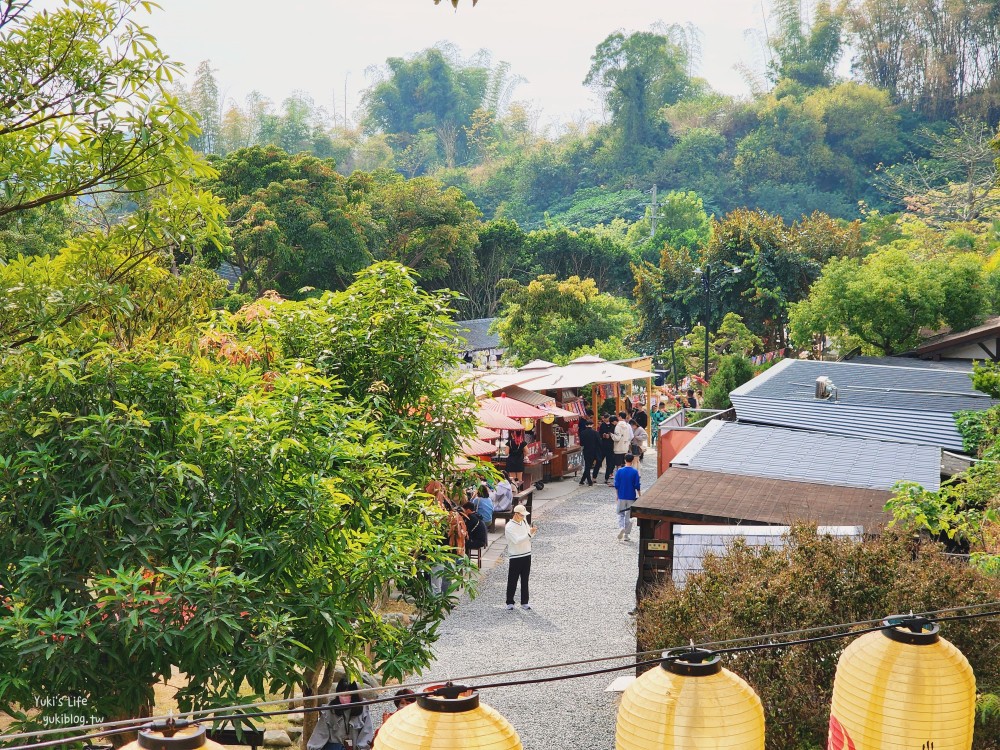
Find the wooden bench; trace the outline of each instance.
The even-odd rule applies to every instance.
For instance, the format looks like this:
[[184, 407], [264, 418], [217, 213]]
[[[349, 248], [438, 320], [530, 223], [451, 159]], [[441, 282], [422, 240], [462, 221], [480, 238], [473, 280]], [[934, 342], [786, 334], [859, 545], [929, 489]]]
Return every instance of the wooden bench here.
[[535, 490], [534, 486], [530, 484], [525, 488], [513, 494], [513, 500], [511, 509], [506, 511], [494, 511], [493, 518], [488, 526], [489, 531], [495, 531], [495, 523], [498, 518], [502, 518], [506, 520], [511, 520], [513, 516], [513, 507], [519, 504], [524, 504], [530, 515], [532, 508], [533, 494]]

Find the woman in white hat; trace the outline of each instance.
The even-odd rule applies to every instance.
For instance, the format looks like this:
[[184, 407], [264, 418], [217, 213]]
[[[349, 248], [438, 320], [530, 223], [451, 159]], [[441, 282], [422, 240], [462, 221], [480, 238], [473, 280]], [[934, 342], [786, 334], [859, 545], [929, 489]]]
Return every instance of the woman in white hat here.
[[523, 504], [519, 504], [514, 507], [512, 520], [505, 525], [505, 535], [509, 561], [508, 580], [506, 594], [506, 606], [508, 610], [514, 610], [514, 594], [520, 579], [520, 600], [522, 609], [530, 610], [528, 581], [531, 563], [531, 539], [537, 532], [537, 528], [528, 524], [527, 520], [528, 512]]

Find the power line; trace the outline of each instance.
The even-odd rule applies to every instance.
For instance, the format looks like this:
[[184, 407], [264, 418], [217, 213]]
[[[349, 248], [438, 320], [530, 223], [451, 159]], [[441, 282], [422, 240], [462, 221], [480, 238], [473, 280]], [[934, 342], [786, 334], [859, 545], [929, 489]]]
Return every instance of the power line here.
[[[884, 618], [814, 627], [778, 633], [711, 642], [670, 650], [661, 649], [498, 672], [455, 678], [452, 682], [463, 683], [491, 677], [526, 673], [624, 659], [633, 659], [652, 654], [661, 654], [657, 658], [577, 673], [473, 685], [478, 690], [546, 683], [598, 675], [658, 664], [665, 660], [676, 660], [698, 650], [721, 654], [747, 653], [805, 645], [861, 635], [894, 626], [884, 624]], [[328, 705], [246, 713], [250, 709], [290, 703], [299, 700], [322, 700], [340, 695], [350, 695], [429, 686], [442, 683], [440, 679], [396, 685], [375, 687], [306, 697], [262, 702], [190, 712], [181, 715], [191, 717], [220, 714], [219, 719], [250, 719], [298, 713], [308, 713], [330, 710]], [[156, 721], [171, 721], [176, 717], [171, 716], [127, 720], [113, 723], [114, 728], [84, 735], [14, 746], [7, 750], [39, 750], [75, 742], [86, 742], [136, 730]], [[1000, 606], [1000, 601], [955, 607], [908, 615], [907, 618], [932, 618], [938, 622], [963, 621], [1000, 615], [1000, 609], [983, 612], [968, 612], [977, 609]], [[16, 739], [86, 729], [82, 726], [0, 736], [0, 742]], [[806, 634], [824, 630], [842, 631], [819, 636], [776, 642], [775, 638]], [[351, 703], [354, 707], [386, 703], [395, 699], [395, 695]], [[748, 641], [767, 641], [757, 644], [710, 649], [705, 647], [741, 643]], [[967, 613], [941, 617], [937, 616], [953, 612]], [[229, 714], [223, 712], [240, 710], [245, 713]], [[194, 721], [180, 720], [184, 726]], [[860, 630], [843, 629], [866, 626]]]

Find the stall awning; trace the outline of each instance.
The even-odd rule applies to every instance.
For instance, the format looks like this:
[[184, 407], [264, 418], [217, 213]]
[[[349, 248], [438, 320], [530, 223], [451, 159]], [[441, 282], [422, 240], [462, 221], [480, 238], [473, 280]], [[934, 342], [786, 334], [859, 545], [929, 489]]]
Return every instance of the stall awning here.
[[520, 422], [514, 419], [501, 414], [498, 412], [486, 409], [479, 409], [477, 412], [477, 419], [479, 423], [488, 428], [496, 430], [522, 430], [524, 429]]
[[461, 441], [461, 449], [463, 454], [470, 457], [475, 456], [480, 456], [491, 455], [499, 451], [496, 445], [474, 438], [468, 438]]
[[544, 394], [529, 390], [520, 386], [512, 386], [504, 390], [504, 395], [510, 398], [541, 408], [546, 406], [555, 404], [555, 398]]
[[481, 410], [491, 410], [513, 419], [529, 418], [534, 419], [545, 417], [547, 412], [539, 408], [501, 394], [498, 398], [484, 399], [479, 402]]
[[547, 371], [538, 378], [521, 384], [523, 388], [535, 391], [563, 388], [579, 388], [598, 383], [615, 383], [630, 382], [634, 380], [644, 380], [653, 377], [652, 373], [616, 364], [594, 356], [586, 356], [573, 361], [566, 366]]

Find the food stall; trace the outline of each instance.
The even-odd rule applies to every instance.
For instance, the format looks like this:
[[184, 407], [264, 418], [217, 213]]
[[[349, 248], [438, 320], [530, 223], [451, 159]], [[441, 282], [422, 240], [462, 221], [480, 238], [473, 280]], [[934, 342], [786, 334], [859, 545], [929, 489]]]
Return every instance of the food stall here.
[[[499, 397], [482, 399], [479, 403], [480, 413], [493, 412], [510, 420], [518, 421], [518, 427], [528, 436], [524, 451], [524, 463], [522, 485], [526, 487], [533, 484], [539, 489], [543, 486], [547, 464], [551, 457], [551, 452], [543, 445], [537, 432], [531, 432], [535, 424], [548, 416], [547, 412], [532, 405], [508, 397], [502, 392]], [[499, 452], [494, 459], [494, 464], [499, 469], [507, 469], [508, 445], [502, 443]], [[480, 419], [486, 427], [495, 427], [495, 423], [491, 425], [488, 421]]]
[[626, 388], [631, 389], [632, 381], [644, 381], [647, 401], [652, 391], [652, 373], [647, 371], [612, 363], [595, 356], [584, 356], [572, 361], [568, 365], [547, 370], [538, 377], [521, 384], [522, 388], [534, 391], [554, 393], [561, 395], [561, 408], [581, 414], [586, 412], [585, 395], [589, 395], [591, 408], [595, 417], [599, 416], [602, 403], [609, 399], [614, 400], [616, 412], [621, 411]]
[[540, 437], [542, 448], [550, 457], [544, 471], [544, 482], [577, 475], [582, 471], [583, 465], [582, 447], [579, 441], [579, 413], [558, 407], [554, 396], [528, 390], [522, 387], [512, 386], [505, 391], [509, 397], [531, 404], [545, 411], [547, 415], [533, 425], [534, 430]]

